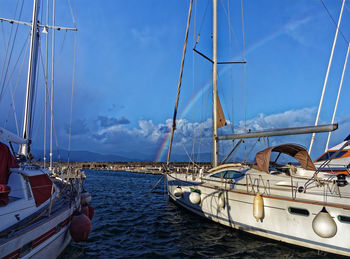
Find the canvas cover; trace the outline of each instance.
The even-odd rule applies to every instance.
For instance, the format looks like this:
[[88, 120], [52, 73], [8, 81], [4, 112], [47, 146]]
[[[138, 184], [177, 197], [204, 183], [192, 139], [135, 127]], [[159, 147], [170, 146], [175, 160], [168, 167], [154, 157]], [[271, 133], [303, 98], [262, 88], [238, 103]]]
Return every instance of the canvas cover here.
[[28, 177], [29, 179], [32, 190], [34, 197], [35, 202], [37, 207], [41, 205], [43, 203], [50, 198], [51, 194], [52, 184], [52, 182], [46, 174], [40, 174], [42, 175], [37, 175]]
[[258, 170], [263, 171], [267, 173], [269, 172], [269, 168], [271, 152], [277, 152], [289, 155], [290, 156], [295, 158], [301, 165], [301, 167], [307, 170], [317, 170], [306, 150], [302, 147], [297, 145], [291, 144], [283, 144], [285, 145], [281, 145], [267, 148], [257, 153], [255, 159], [257, 164], [252, 168], [254, 168]]
[[10, 173], [9, 169], [12, 168], [18, 168], [18, 164], [17, 162], [11, 153], [8, 147], [4, 144], [0, 142], [0, 184], [5, 184], [5, 186], [8, 182], [9, 175]]

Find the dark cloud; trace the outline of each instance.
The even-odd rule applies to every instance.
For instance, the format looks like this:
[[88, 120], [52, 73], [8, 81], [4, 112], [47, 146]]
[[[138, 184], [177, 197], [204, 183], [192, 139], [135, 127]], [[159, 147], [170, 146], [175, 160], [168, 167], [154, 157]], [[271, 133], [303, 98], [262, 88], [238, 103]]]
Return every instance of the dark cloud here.
[[97, 121], [99, 122], [100, 126], [104, 128], [116, 125], [125, 125], [130, 123], [130, 121], [126, 118], [123, 115], [121, 118], [117, 118], [102, 116], [98, 116]]
[[101, 140], [105, 138], [106, 138], [106, 134], [100, 134], [102, 135], [97, 134], [93, 134], [92, 137], [92, 138], [97, 140]]
[[[72, 122], [71, 136], [78, 135], [83, 135], [90, 132], [89, 128], [88, 127], [85, 119], [77, 119]], [[66, 125], [65, 130], [68, 135], [69, 133], [69, 125]]]

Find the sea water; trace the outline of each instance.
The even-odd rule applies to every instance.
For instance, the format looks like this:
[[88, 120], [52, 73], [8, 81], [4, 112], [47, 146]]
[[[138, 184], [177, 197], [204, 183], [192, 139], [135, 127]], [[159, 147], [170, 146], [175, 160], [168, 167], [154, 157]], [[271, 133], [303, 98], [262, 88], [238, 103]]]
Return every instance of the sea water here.
[[59, 258], [173, 258], [317, 258], [343, 258], [330, 254], [320, 254], [316, 251], [262, 238], [223, 226], [196, 215], [178, 206], [169, 200], [165, 193], [164, 180], [151, 193], [151, 190], [160, 176], [156, 175], [116, 171], [97, 171], [89, 170], [85, 172], [87, 177], [84, 186], [92, 195], [91, 203], [95, 210], [95, 215], [92, 221], [92, 229], [88, 242], [76, 243], [72, 242]]

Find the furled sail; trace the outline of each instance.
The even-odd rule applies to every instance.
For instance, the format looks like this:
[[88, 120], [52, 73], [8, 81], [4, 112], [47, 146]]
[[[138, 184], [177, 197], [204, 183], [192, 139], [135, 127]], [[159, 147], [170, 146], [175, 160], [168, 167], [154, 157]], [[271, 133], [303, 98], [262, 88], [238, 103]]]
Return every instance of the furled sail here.
[[217, 128], [220, 128], [227, 125], [225, 117], [223, 111], [218, 95], [217, 97]]

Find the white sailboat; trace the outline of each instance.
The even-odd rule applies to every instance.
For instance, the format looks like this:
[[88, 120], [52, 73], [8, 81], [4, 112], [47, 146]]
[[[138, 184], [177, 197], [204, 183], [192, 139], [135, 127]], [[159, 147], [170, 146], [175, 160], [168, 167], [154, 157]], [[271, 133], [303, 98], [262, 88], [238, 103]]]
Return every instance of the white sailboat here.
[[[225, 136], [218, 136], [217, 129], [219, 124], [217, 88], [216, 71], [217, 59], [216, 54], [217, 28], [217, 1], [213, 0], [213, 139], [213, 168], [204, 172], [202, 168], [197, 175], [172, 170], [169, 163], [172, 141], [170, 145], [168, 155], [168, 170], [166, 174], [168, 195], [177, 204], [193, 212], [198, 215], [227, 226], [261, 236], [288, 243], [327, 252], [343, 255], [350, 256], [350, 241], [348, 237], [350, 230], [350, 193], [349, 176], [344, 174], [338, 175], [322, 171], [325, 165], [316, 168], [308, 153], [304, 147], [294, 144], [286, 144], [267, 148], [257, 153], [255, 159], [255, 165], [240, 163], [218, 164], [217, 141], [240, 139], [300, 134], [332, 131], [338, 128], [336, 124], [255, 132]], [[277, 160], [281, 154], [287, 155], [298, 162], [298, 166], [289, 163], [279, 164]], [[175, 111], [171, 140], [176, 126], [176, 106]], [[346, 144], [337, 150], [343, 150], [345, 146], [350, 144], [350, 140], [346, 140]], [[273, 163], [271, 153], [277, 153], [277, 157]], [[343, 168], [348, 174], [350, 168]]]
[[[36, 84], [39, 38], [42, 30], [55, 29], [70, 29], [47, 24], [43, 25], [38, 21], [39, 7], [41, 1], [33, 0], [32, 22], [23, 22], [4, 18], [0, 18], [1, 22], [15, 23], [30, 26], [30, 47], [24, 116], [22, 138], [0, 127], [0, 140], [9, 143], [11, 150], [3, 143], [0, 147], [0, 205], [0, 258], [57, 258], [73, 238], [78, 241], [86, 239], [90, 231], [91, 225], [90, 219], [85, 215], [79, 212], [84, 209], [86, 214], [90, 216], [88, 204], [91, 198], [87, 192], [83, 192], [83, 178], [78, 178], [73, 181], [64, 180], [61, 176], [65, 174], [62, 169], [54, 169], [52, 165], [47, 169], [31, 162], [31, 154], [30, 150], [32, 137], [33, 105]], [[12, 145], [19, 145], [19, 153], [15, 153]]]

